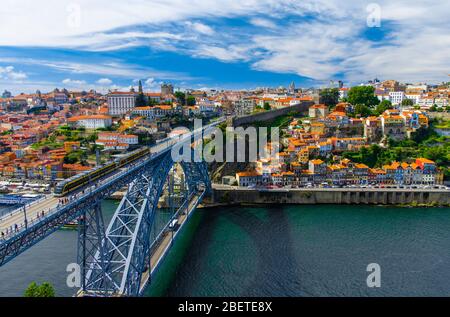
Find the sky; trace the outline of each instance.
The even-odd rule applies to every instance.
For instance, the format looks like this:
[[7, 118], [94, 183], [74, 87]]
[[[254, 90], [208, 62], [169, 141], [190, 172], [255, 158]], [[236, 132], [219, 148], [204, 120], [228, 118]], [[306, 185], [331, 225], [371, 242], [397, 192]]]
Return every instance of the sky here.
[[78, 90], [94, 89], [105, 92], [111, 89], [127, 90], [141, 79], [145, 90], [158, 92], [161, 82], [171, 82], [178, 89], [251, 89], [259, 87], [288, 86], [293, 80], [297, 87], [325, 87], [333, 80], [342, 80], [347, 85], [358, 84], [375, 78], [390, 79], [413, 83], [437, 83], [450, 80], [450, 24], [448, 19], [450, 0], [244, 0], [46, 0], [2, 0], [0, 11], [0, 91], [7, 89], [16, 94], [21, 92], [48, 91], [57, 87]]

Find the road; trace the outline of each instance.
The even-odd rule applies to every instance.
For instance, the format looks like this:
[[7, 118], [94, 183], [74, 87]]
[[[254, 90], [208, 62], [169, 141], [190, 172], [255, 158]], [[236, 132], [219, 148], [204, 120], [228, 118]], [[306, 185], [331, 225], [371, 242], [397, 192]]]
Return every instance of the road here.
[[405, 188], [364, 188], [360, 187], [350, 188], [320, 188], [316, 187], [308, 188], [276, 188], [272, 189], [260, 188], [253, 188], [234, 186], [225, 185], [219, 184], [212, 184], [212, 188], [216, 190], [244, 191], [279, 192], [290, 192], [299, 191], [310, 192], [314, 191], [325, 192], [333, 192], [331, 191], [340, 192], [436, 192], [449, 193], [450, 189], [435, 189], [431, 188], [427, 189], [419, 188], [415, 189]]
[[170, 247], [172, 241], [181, 229], [185, 223], [189, 216], [194, 210], [194, 208], [199, 198], [199, 195], [194, 195], [189, 202], [188, 209], [189, 213], [187, 214], [181, 213], [178, 217], [178, 228], [175, 232], [171, 230], [167, 230], [160, 239], [159, 245], [155, 250], [151, 256], [150, 261], [150, 270], [145, 271], [142, 275], [141, 280], [141, 292], [143, 291], [147, 283], [149, 278], [149, 274], [153, 274], [161, 261], [166, 254]]
[[[29, 224], [35, 222], [37, 218], [42, 216], [42, 212], [44, 212], [44, 215], [51, 209], [55, 208], [58, 204], [59, 199], [51, 195], [47, 195], [44, 199], [36, 203], [29, 205], [31, 206], [24, 207], [28, 223]], [[14, 230], [16, 225], [20, 228], [24, 226], [25, 220], [23, 209], [19, 209], [4, 216], [0, 221], [0, 232], [6, 233], [7, 231]]]

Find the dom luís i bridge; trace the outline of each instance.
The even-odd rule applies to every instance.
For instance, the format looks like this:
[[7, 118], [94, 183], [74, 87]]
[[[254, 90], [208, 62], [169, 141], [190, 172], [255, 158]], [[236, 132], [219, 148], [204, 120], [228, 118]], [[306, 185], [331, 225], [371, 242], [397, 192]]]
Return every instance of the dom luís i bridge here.
[[[222, 119], [194, 131], [174, 138], [169, 138], [152, 147], [143, 147], [123, 157], [70, 178], [58, 184], [53, 194], [13, 212], [0, 219], [0, 266], [12, 260], [23, 252], [68, 223], [78, 222], [78, 261], [81, 273], [81, 283], [78, 296], [140, 296], [150, 282], [152, 274], [170, 247], [178, 229], [184, 224], [211, 188], [207, 167], [204, 161], [196, 159], [178, 161], [172, 154], [174, 146], [182, 150], [188, 148], [192, 157], [195, 151], [190, 144], [212, 133], [217, 125], [225, 121]], [[109, 224], [103, 222], [101, 201], [108, 198], [114, 193], [126, 187], [126, 191]], [[189, 147], [178, 146], [189, 142]], [[181, 153], [185, 159], [187, 153]]]

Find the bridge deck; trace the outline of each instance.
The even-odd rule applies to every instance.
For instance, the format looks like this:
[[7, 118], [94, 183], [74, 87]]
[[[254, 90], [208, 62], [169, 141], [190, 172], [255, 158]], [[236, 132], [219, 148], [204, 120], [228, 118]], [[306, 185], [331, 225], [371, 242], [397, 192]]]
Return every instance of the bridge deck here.
[[156, 271], [161, 263], [163, 259], [167, 254], [171, 246], [172, 242], [176, 237], [183, 227], [191, 215], [195, 210], [198, 203], [201, 197], [197, 195], [192, 197], [189, 203], [188, 210], [187, 214], [181, 213], [178, 217], [178, 228], [175, 232], [171, 230], [165, 232], [161, 238], [160, 242], [158, 246], [152, 255], [150, 261], [150, 270], [145, 271], [142, 275], [140, 292], [143, 292], [150, 281], [151, 277]]
[[[24, 214], [23, 209], [18, 209], [0, 218], [0, 233], [3, 231], [4, 235], [0, 236], [0, 241], [14, 235], [25, 228], [25, 214], [26, 212], [26, 217], [28, 226], [39, 221], [37, 214], [42, 215], [43, 211], [45, 216], [50, 212], [55, 210], [58, 206], [59, 198], [55, 198], [53, 195], [49, 195], [44, 199], [25, 207], [25, 212]], [[170, 141], [165, 141], [151, 147], [151, 153], [156, 154], [161, 152], [174, 145], [168, 142]], [[208, 136], [213, 132], [213, 128], [225, 120], [221, 119], [202, 128], [203, 136]], [[123, 170], [117, 170], [102, 180], [96, 182], [97, 186], [105, 183], [113, 178]], [[80, 188], [75, 194], [75, 199], [80, 198], [82, 191], [87, 189], [93, 186], [85, 186], [84, 188]], [[17, 230], [15, 227], [17, 224]], [[144, 160], [149, 158], [144, 158]]]
[[30, 206], [25, 206], [25, 213], [23, 212], [23, 208], [18, 209], [4, 216], [0, 221], [0, 232], [2, 232], [7, 236], [6, 232], [11, 230], [15, 231], [15, 225], [17, 225], [19, 230], [23, 228], [25, 223], [25, 214], [26, 212], [27, 221], [29, 225], [33, 223], [38, 219], [38, 215], [41, 217], [42, 213], [47, 214], [51, 210], [58, 206], [58, 198], [53, 197], [53, 195], [48, 195], [42, 200], [35, 204], [31, 204]]

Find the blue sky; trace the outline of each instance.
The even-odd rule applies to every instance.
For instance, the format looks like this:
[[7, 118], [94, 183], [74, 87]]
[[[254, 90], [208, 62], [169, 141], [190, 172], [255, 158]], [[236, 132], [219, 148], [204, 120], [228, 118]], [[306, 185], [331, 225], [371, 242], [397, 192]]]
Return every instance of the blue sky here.
[[178, 88], [250, 89], [254, 87], [287, 85], [293, 81], [299, 86], [306, 87], [327, 85], [330, 80], [342, 80], [349, 84], [356, 84], [377, 77], [381, 79], [396, 79], [401, 81], [437, 83], [448, 80], [450, 69], [450, 28], [447, 15], [450, 10], [448, 1], [407, 0], [378, 1], [376, 6], [370, 5], [373, 1], [347, 0], [224, 0], [220, 1], [200, 0], [133, 0], [125, 1], [87, 0], [4, 0], [0, 14], [0, 90], [7, 89], [16, 93], [65, 87], [69, 89], [127, 89], [141, 78], [147, 90], [157, 90], [161, 82], [172, 82]]

